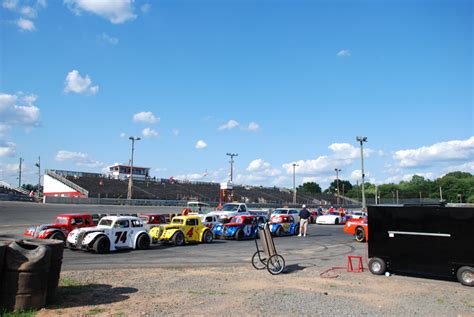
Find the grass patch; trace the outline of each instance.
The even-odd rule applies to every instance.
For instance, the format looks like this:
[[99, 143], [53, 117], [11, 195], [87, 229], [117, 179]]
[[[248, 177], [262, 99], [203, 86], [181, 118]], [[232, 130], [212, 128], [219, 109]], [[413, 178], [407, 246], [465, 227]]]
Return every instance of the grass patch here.
[[192, 295], [199, 296], [211, 296], [222, 295], [226, 295], [227, 293], [222, 291], [208, 290], [199, 291], [193, 290], [188, 290], [188, 293]]
[[24, 310], [26, 311], [10, 312], [3, 312], [2, 314], [0, 310], [0, 316], [7, 317], [33, 317], [36, 313], [38, 311], [34, 310]]
[[438, 304], [443, 304], [446, 302], [442, 299], [437, 299], [436, 302]]
[[467, 307], [471, 308], [474, 308], [474, 302], [472, 302], [465, 301], [463, 302]]
[[82, 284], [82, 283], [74, 279], [68, 278], [61, 278], [59, 282], [59, 287], [70, 287], [81, 286]]
[[119, 317], [125, 317], [125, 313], [123, 312], [116, 312], [112, 314], [114, 315], [112, 316]]
[[90, 310], [85, 314], [90, 315], [94, 315], [102, 313], [106, 311], [106, 309], [102, 308], [94, 308]]

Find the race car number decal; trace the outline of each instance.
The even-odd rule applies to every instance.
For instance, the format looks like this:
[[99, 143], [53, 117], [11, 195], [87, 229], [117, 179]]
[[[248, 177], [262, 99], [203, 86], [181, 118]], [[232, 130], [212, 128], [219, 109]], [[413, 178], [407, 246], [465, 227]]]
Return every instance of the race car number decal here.
[[193, 233], [194, 227], [190, 227], [192, 228], [187, 232], [187, 235], [190, 239], [193, 235]]
[[248, 236], [250, 236], [251, 232], [251, 227], [250, 225], [246, 225], [244, 228], [244, 230], [243, 230], [245, 235]]
[[116, 238], [115, 243], [116, 245], [120, 240], [120, 242], [125, 243], [127, 239], [127, 231], [123, 231], [125, 232], [116, 232], [115, 234]]

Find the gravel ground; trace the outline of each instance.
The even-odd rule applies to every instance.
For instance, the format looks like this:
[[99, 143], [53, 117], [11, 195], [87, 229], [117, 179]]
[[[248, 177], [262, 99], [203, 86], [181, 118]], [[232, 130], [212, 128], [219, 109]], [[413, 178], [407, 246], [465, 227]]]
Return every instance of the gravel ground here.
[[117, 316], [192, 315], [252, 315], [256, 316], [279, 315], [344, 316], [474, 316], [474, 293], [472, 288], [464, 287], [456, 282], [435, 280], [395, 275], [389, 277], [375, 276], [368, 272], [360, 273], [348, 273], [343, 270], [337, 271], [340, 277], [329, 279], [321, 278], [320, 273], [325, 269], [313, 266], [290, 265], [287, 273], [272, 277], [267, 271], [258, 271], [248, 265], [232, 267], [180, 268], [132, 269], [109, 271], [67, 271], [62, 273], [62, 282], [64, 286], [60, 288], [58, 305], [41, 310], [36, 316]]

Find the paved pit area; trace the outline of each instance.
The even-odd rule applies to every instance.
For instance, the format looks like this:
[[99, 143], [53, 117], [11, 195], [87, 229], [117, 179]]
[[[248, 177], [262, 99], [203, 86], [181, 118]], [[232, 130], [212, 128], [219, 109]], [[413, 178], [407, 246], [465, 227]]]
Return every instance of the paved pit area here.
[[[159, 315], [206, 315], [210, 313], [220, 315], [299, 315], [332, 316], [349, 315], [392, 316], [411, 315], [434, 316], [474, 316], [474, 300], [473, 289], [461, 286], [458, 282], [399, 275], [385, 276], [375, 276], [368, 272], [360, 273], [348, 273], [344, 269], [329, 273], [337, 278], [321, 278], [319, 274], [332, 267], [346, 265], [348, 255], [366, 255], [366, 244], [357, 243], [343, 232], [343, 226], [328, 226], [310, 225], [308, 237], [281, 237], [274, 240], [278, 252], [285, 258], [287, 269], [284, 274], [273, 276], [266, 271], [256, 271], [250, 264], [251, 256], [256, 250], [254, 241], [216, 241], [210, 244], [200, 244], [177, 247], [169, 245], [154, 245], [150, 250], [117, 252], [105, 255], [65, 250], [63, 262], [62, 283], [59, 302], [39, 312], [37, 316], [78, 315], [120, 316]], [[157, 212], [169, 213], [174, 210], [149, 207], [132, 209], [120, 207], [92, 206], [49, 205], [0, 202], [0, 238], [20, 238], [24, 229], [29, 225], [51, 222], [59, 212]]]

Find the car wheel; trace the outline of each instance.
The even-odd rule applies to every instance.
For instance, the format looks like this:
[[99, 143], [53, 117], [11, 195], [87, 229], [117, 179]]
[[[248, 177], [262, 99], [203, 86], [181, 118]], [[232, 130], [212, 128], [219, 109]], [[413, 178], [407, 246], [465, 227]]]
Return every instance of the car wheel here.
[[384, 260], [380, 258], [375, 257], [370, 259], [368, 264], [370, 272], [373, 274], [378, 275], [382, 275], [385, 273], [386, 269], [386, 264]]
[[177, 246], [183, 246], [185, 242], [185, 238], [183, 233], [181, 231], [177, 231], [173, 236], [172, 240], [174, 245]]
[[285, 262], [283, 257], [279, 255], [273, 255], [268, 259], [267, 266], [267, 270], [273, 275], [277, 275], [281, 273], [285, 268]]
[[283, 234], [283, 230], [281, 226], [277, 228], [276, 232], [276, 236], [281, 237]]
[[210, 230], [206, 230], [204, 233], [203, 237], [202, 242], [207, 243], [211, 243], [213, 240], [213, 235], [211, 231]]
[[466, 286], [474, 286], [474, 267], [464, 266], [460, 268], [459, 268], [457, 272], [457, 278], [460, 283]]
[[262, 270], [265, 269], [267, 264], [266, 263], [265, 253], [262, 251], [257, 251], [252, 257], [252, 264], [254, 268], [258, 270]]
[[105, 236], [101, 236], [97, 238], [93, 245], [93, 249], [96, 253], [101, 254], [105, 254], [109, 252], [110, 250], [110, 243], [109, 239]]
[[339, 219], [335, 219], [335, 225], [338, 225], [339, 223]]
[[300, 228], [298, 224], [295, 226], [294, 235], [298, 235], [299, 233]]
[[366, 238], [365, 237], [365, 230], [361, 227], [357, 227], [355, 233], [355, 237], [356, 241], [360, 242], [364, 242]]
[[244, 234], [242, 230], [240, 229], [238, 229], [235, 234], [235, 239], [239, 241], [242, 240], [243, 240], [244, 236]]
[[145, 250], [150, 248], [150, 243], [151, 243], [150, 239], [147, 234], [141, 234], [138, 238], [137, 240], [136, 249]]
[[66, 241], [66, 248], [70, 249], [72, 251], [77, 251], [77, 249], [72, 247], [72, 244], [70, 242]]
[[66, 239], [63, 233], [62, 233], [58, 231], [58, 232], [53, 233], [50, 238], [50, 239], [59, 240], [65, 242], [66, 240]]

